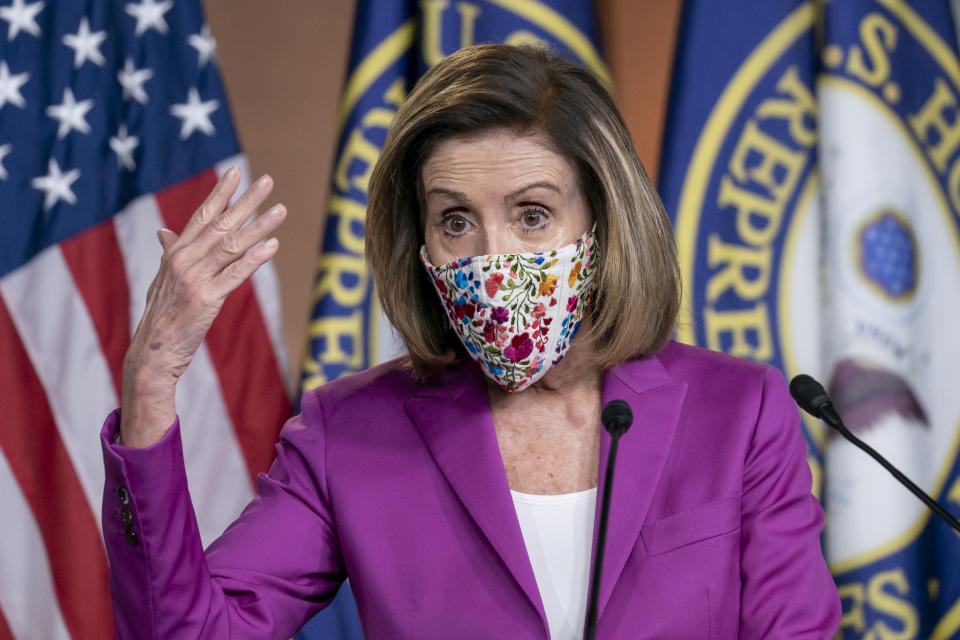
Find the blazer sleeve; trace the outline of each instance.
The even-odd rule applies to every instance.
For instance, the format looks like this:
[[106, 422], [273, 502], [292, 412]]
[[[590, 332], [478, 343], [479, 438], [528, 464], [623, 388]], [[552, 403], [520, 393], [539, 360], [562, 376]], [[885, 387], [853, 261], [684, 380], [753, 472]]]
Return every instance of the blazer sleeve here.
[[840, 624], [841, 606], [836, 587], [824, 560], [819, 539], [824, 520], [821, 506], [811, 492], [812, 479], [806, 457], [806, 446], [802, 433], [800, 416], [788, 392], [783, 376], [775, 369], [768, 369], [764, 379], [759, 413], [745, 463], [741, 509], [741, 638], [831, 639]]
[[321, 409], [315, 396], [304, 394], [303, 413], [287, 422], [281, 432], [275, 460], [268, 473], [257, 476], [258, 494], [224, 533], [204, 553], [187, 485], [178, 419], [159, 442], [142, 450], [112, 444], [119, 425], [119, 410], [107, 417], [101, 436], [106, 473], [102, 517], [105, 543], [110, 565], [110, 585], [117, 637], [156, 640], [168, 638], [289, 638], [315, 613], [330, 603], [346, 576], [323, 478], [324, 440]]

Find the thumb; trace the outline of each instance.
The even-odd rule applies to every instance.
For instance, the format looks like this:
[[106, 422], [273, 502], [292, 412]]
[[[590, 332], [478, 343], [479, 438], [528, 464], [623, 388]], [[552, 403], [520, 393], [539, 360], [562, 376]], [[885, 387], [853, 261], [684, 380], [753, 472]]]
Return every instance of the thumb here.
[[169, 229], [162, 228], [157, 231], [157, 237], [164, 252], [168, 251], [173, 244], [178, 240], [179, 236]]

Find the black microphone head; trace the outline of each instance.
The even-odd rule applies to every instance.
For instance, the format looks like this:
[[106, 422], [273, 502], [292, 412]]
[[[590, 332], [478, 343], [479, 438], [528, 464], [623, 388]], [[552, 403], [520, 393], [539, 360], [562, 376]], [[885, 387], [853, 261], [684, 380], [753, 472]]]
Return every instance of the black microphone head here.
[[619, 399], [610, 401], [602, 410], [601, 420], [604, 427], [613, 437], [618, 437], [624, 434], [632, 424], [633, 416], [630, 406], [624, 401]]
[[799, 374], [792, 379], [789, 386], [791, 394], [798, 405], [805, 411], [817, 418], [821, 418], [821, 412], [824, 407], [831, 404], [829, 396], [824, 388], [820, 383], [810, 376], [805, 374]]

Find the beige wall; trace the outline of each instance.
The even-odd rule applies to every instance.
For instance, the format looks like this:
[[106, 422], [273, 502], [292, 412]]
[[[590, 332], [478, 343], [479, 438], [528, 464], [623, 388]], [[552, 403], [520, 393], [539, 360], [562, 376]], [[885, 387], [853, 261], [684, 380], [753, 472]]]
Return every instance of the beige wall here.
[[[267, 3], [260, 0], [204, 0], [208, 21], [218, 44], [218, 57], [238, 133], [254, 174], [269, 173], [275, 178], [274, 200], [286, 203], [290, 216], [277, 235], [282, 246], [275, 260], [279, 277], [284, 318], [284, 336], [292, 366], [298, 370], [304, 347], [304, 333], [308, 316], [315, 261], [319, 245], [335, 140], [335, 116], [345, 72], [355, 0], [285, 0]], [[653, 177], [656, 173], [666, 94], [680, 0], [597, 0], [606, 57], [614, 78], [616, 96], [644, 164]]]

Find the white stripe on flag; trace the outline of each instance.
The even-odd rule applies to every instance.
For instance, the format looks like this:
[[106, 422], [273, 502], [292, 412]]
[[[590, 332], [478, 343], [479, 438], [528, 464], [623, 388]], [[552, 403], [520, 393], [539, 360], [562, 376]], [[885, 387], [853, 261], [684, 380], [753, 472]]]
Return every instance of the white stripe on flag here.
[[177, 404], [183, 425], [181, 430], [187, 475], [202, 542], [205, 547], [222, 533], [231, 522], [237, 518], [242, 510], [254, 495], [249, 476], [208, 350], [204, 343], [197, 352], [190, 366], [180, 380], [177, 390]]
[[62, 616], [54, 589], [51, 569], [42, 536], [30, 508], [4, 455], [0, 451], [0, 511], [8, 525], [3, 527], [0, 538], [0, 607], [15, 638], [41, 638], [54, 640], [69, 639], [69, 634]]
[[[293, 378], [287, 357], [282, 328], [282, 313], [279, 297], [279, 284], [273, 262], [270, 261], [255, 272], [252, 278], [253, 287], [271, 342], [275, 356], [289, 396], [293, 388]], [[251, 176], [246, 157], [241, 154], [227, 159], [217, 164], [216, 169], [218, 176], [222, 175], [232, 166], [236, 165], [241, 171], [241, 183], [236, 193], [242, 193], [250, 183]], [[272, 202], [268, 201], [267, 206], [272, 206]]]
[[[122, 255], [129, 289], [131, 332], [131, 339], [136, 330], [146, 305], [146, 293], [158, 271], [160, 263], [161, 250], [156, 233], [163, 225], [157, 212], [156, 202], [153, 196], [144, 196], [131, 201], [124, 210], [112, 218], [120, 251]], [[150, 227], [156, 223], [155, 229]]]
[[[118, 405], [111, 375], [88, 311], [58, 246], [52, 246], [38, 255], [27, 264], [0, 279], [0, 289], [23, 345], [45, 390], [56, 425], [93, 513], [100, 514], [104, 479], [104, 471], [99, 439], [96, 434], [106, 415]], [[97, 527], [102, 525], [96, 517]]]
[[[216, 373], [204, 342], [177, 386], [176, 405], [182, 423], [181, 429], [188, 480], [202, 540], [205, 546], [219, 535], [236, 517], [253, 496], [245, 461], [226, 407]], [[130, 287], [132, 332], [145, 309], [146, 293], [160, 263], [161, 249], [155, 232], [164, 225], [154, 198], [150, 196], [134, 200], [114, 221]]]

